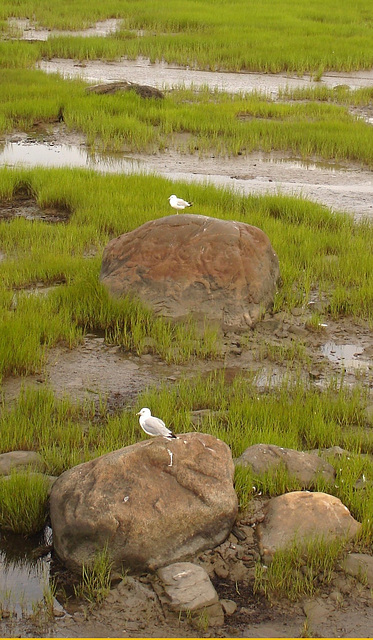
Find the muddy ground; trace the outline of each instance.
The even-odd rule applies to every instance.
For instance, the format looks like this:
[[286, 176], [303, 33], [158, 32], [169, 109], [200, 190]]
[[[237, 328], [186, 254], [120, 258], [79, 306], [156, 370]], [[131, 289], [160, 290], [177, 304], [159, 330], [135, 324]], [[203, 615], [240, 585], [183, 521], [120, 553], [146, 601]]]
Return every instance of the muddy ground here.
[[[309, 328], [308, 322], [315, 308], [322, 312], [328, 301], [320, 302], [314, 297], [305, 308], [293, 310], [291, 314], [266, 315], [255, 331], [245, 335], [225, 335], [222, 358], [212, 361], [197, 361], [187, 365], [166, 365], [159, 357], [149, 354], [138, 357], [119, 348], [106, 345], [102, 336], [87, 335], [82, 344], [73, 350], [57, 347], [49, 351], [44, 370], [37, 375], [21, 379], [9, 377], [1, 386], [6, 404], [18, 396], [22, 385], [38, 386], [46, 384], [53, 388], [58, 397], [66, 394], [77, 399], [88, 397], [98, 403], [104, 397], [111, 412], [129, 408], [137, 411], [136, 398], [149, 385], [173, 384], [183, 377], [225, 368], [228, 383], [236, 374], [256, 370], [258, 389], [280, 382], [287, 369], [287, 363], [270, 356], [266, 344], [286, 346], [297, 340], [303, 340], [306, 357], [301, 367], [304, 377], [320, 387], [327, 385], [333, 376], [343, 376], [345, 384], [361, 383], [373, 393], [373, 335], [366, 324], [345, 319], [333, 321], [325, 315], [323, 326], [316, 331]], [[60, 611], [52, 624], [38, 620], [0, 620], [0, 634], [4, 637], [28, 636], [61, 637], [373, 637], [373, 609], [370, 590], [336, 572], [331, 586], [321, 590], [312, 603], [268, 602], [252, 592], [253, 573], [249, 571], [249, 584], [243, 587], [225, 578], [214, 582], [219, 595], [237, 602], [237, 611], [231, 616], [226, 616], [224, 627], [203, 630], [169, 612], [150, 596], [149, 577], [142, 577], [144, 593], [135, 592], [123, 602], [116, 586], [105, 605], [96, 609], [66, 607], [66, 614]], [[334, 210], [345, 210], [357, 218], [372, 215], [372, 173], [355, 166], [320, 165], [312, 161], [306, 164], [296, 159], [277, 156], [252, 155], [246, 158], [224, 159], [181, 155], [174, 149], [160, 155], [133, 158], [139, 162], [144, 162], [156, 173], [184, 179], [208, 180], [216, 184], [231, 184], [247, 193], [284, 190], [317, 200]], [[61, 212], [40, 212], [34, 202], [20, 199], [11, 210], [2, 208], [0, 219], [18, 214], [33, 219], [41, 217], [47, 224], [57, 220]], [[62, 123], [44, 135], [45, 143], [85, 145], [83, 140], [69, 137]], [[117, 65], [106, 65], [105, 75], [87, 75], [91, 81], [108, 81], [117, 78]], [[268, 77], [260, 79], [271, 93], [278, 90]], [[135, 74], [125, 79], [152, 84], [147, 78]], [[371, 82], [372, 75], [364, 71], [357, 80]], [[45, 291], [41, 283], [30, 292], [42, 296]], [[231, 74], [219, 74], [218, 82], [229, 82]], [[53, 62], [42, 65], [45, 70], [57, 70], [51, 67]], [[168, 83], [176, 82], [168, 69]], [[78, 70], [92, 72], [92, 65]], [[346, 77], [337, 81], [347, 84]]]
[[[305, 198], [325, 206], [334, 211], [349, 212], [357, 220], [373, 217], [373, 179], [372, 172], [358, 165], [332, 162], [320, 162], [315, 158], [301, 159], [279, 152], [266, 153], [258, 152], [236, 157], [201, 156], [181, 151], [187, 143], [187, 135], [175, 136], [175, 146], [151, 155], [139, 154], [127, 154], [122, 157], [96, 154], [92, 154], [83, 137], [75, 132], [68, 131], [63, 123], [48, 127], [38, 126], [32, 134], [23, 132], [9, 135], [0, 141], [0, 165], [31, 167], [37, 166], [86, 168], [103, 173], [140, 173], [160, 175], [168, 179], [209, 184], [230, 189], [244, 195], [281, 194]], [[169, 213], [168, 194], [165, 194], [164, 216]], [[194, 208], [198, 214], [198, 202]]]

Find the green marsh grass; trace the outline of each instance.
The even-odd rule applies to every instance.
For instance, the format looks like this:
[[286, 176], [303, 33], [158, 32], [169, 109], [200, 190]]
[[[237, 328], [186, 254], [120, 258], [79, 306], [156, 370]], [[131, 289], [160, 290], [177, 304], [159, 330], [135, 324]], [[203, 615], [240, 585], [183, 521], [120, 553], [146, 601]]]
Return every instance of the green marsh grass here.
[[107, 545], [103, 549], [97, 552], [91, 564], [83, 564], [82, 569], [82, 575], [80, 583], [74, 587], [75, 596], [86, 600], [92, 605], [97, 604], [101, 604], [105, 599], [109, 593], [111, 584], [111, 573], [112, 563], [110, 560]]
[[[0, 265], [0, 333], [7, 338], [0, 343], [0, 376], [29, 374], [41, 370], [49, 348], [61, 342], [73, 348], [88, 330], [103, 333], [108, 343], [119, 344], [126, 350], [140, 354], [149, 349], [169, 362], [185, 362], [194, 357], [210, 358], [221, 357], [220, 337], [208, 324], [201, 333], [190, 320], [178, 325], [159, 318], [134, 299], [112, 299], [99, 281], [102, 250], [110, 238], [131, 230], [148, 220], [170, 214], [166, 197], [176, 187], [171, 182], [154, 176], [103, 176], [87, 171], [35, 169], [31, 171], [2, 169], [0, 173], [0, 199], [10, 200], [23, 190], [32, 195], [40, 208], [53, 206], [70, 212], [67, 223], [51, 224], [36, 220], [15, 219], [0, 223], [0, 249], [5, 256]], [[348, 316], [372, 322], [373, 296], [373, 228], [369, 222], [356, 224], [346, 215], [331, 214], [326, 208], [300, 199], [281, 196], [243, 196], [209, 186], [179, 184], [184, 194], [197, 204], [196, 212], [206, 215], [239, 220], [259, 226], [269, 237], [280, 261], [282, 282], [275, 299], [274, 310], [290, 310], [295, 306], [306, 306], [314, 288], [329, 300], [325, 315]], [[296, 342], [285, 353], [280, 347], [272, 357], [306, 364], [307, 359], [301, 344]], [[52, 288], [43, 294], [40, 285]]]
[[267, 340], [263, 340], [258, 343], [258, 346], [255, 356], [258, 361], [267, 360], [271, 362], [279, 363], [294, 362], [297, 366], [301, 363], [306, 364], [310, 364], [311, 360], [307, 354], [305, 345], [302, 340], [294, 340], [288, 344], [280, 343], [282, 344], [274, 344]]
[[[181, 152], [197, 153], [203, 156], [213, 152], [222, 156], [244, 155], [256, 151], [268, 152], [282, 151], [300, 158], [314, 157], [325, 160], [358, 162], [369, 167], [373, 167], [373, 132], [369, 124], [351, 114], [345, 104], [337, 104], [327, 101], [308, 101], [300, 100], [279, 102], [259, 94], [234, 95], [206, 90], [197, 91], [180, 89], [167, 93], [164, 100], [144, 100], [133, 92], [106, 95], [86, 94], [84, 82], [76, 80], [64, 80], [58, 76], [48, 76], [40, 71], [0, 69], [0, 132], [6, 133], [22, 130], [32, 130], [36, 122], [48, 125], [57, 120], [61, 109], [68, 129], [81, 132], [86, 138], [92, 152], [154, 152], [177, 146]], [[174, 141], [179, 134], [187, 134], [189, 139], [182, 144]]]
[[346, 547], [346, 541], [338, 540], [330, 542], [322, 538], [316, 538], [308, 541], [295, 541], [288, 549], [277, 551], [268, 567], [257, 563], [254, 587], [254, 592], [262, 593], [269, 599], [285, 597], [290, 600], [295, 601], [305, 596], [313, 596], [321, 586], [329, 584], [332, 579], [332, 573], [341, 558]]
[[373, 97], [373, 91], [372, 87], [365, 87], [354, 89], [349, 88], [347, 85], [338, 85], [331, 89], [323, 85], [315, 87], [306, 87], [279, 89], [279, 100], [286, 100], [307, 101], [316, 102], [325, 102], [336, 103], [342, 105], [346, 105], [350, 107], [362, 107], [370, 105]]
[[337, 8], [331, 0], [322, 3], [318, 1], [311, 6], [291, 0], [254, 0], [248, 4], [243, 0], [237, 0], [233, 3], [218, 3], [212, 12], [209, 0], [173, 0], [159, 10], [158, 5], [148, 0], [113, 0], [109, 3], [90, 2], [79, 0], [66, 11], [57, 4], [32, 0], [19, 0], [16, 4], [7, 0], [0, 8], [0, 19], [3, 24], [8, 17], [24, 18], [31, 15], [37, 25], [48, 28], [76, 30], [92, 26], [96, 21], [114, 17], [122, 19], [121, 31], [105, 38], [53, 37], [46, 42], [29, 44], [27, 51], [29, 56], [37, 52], [38, 57], [71, 57], [79, 60], [147, 56], [153, 61], [161, 60], [197, 68], [216, 70], [279, 72], [311, 72], [318, 77], [327, 69], [350, 71], [354, 69], [371, 68], [373, 63], [372, 26], [372, 8], [366, 0], [351, 5], [347, 0], [341, 0]]
[[38, 630], [41, 637], [42, 633], [47, 633], [48, 625], [54, 620], [55, 614], [55, 598], [57, 591], [57, 583], [52, 579], [45, 579], [45, 583], [43, 587], [43, 597], [39, 601], [32, 603], [33, 613], [31, 617], [33, 624]]
[[11, 475], [0, 478], [0, 527], [18, 534], [31, 535], [40, 531], [45, 525], [47, 518], [47, 505], [49, 490], [49, 482], [47, 478], [41, 474], [28, 472], [12, 471]]

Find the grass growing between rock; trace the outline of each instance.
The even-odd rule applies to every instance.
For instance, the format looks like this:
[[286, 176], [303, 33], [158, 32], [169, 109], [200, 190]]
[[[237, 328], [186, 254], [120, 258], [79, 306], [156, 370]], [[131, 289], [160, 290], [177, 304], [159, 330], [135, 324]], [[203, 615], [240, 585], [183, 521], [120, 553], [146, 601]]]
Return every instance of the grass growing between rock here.
[[[139, 397], [136, 407], [113, 416], [108, 414], [103, 403], [99, 414], [92, 403], [77, 404], [67, 399], [57, 400], [51, 391], [45, 389], [24, 391], [12, 407], [2, 410], [0, 418], [3, 451], [22, 449], [36, 450], [42, 454], [48, 473], [57, 475], [72, 466], [128, 445], [146, 437], [139, 427], [136, 412], [142, 406], [150, 406], [155, 415], [160, 415], [176, 434], [193, 430], [189, 412], [203, 408], [211, 411], [197, 430], [217, 436], [229, 445], [235, 458], [249, 446], [261, 442], [302, 450], [323, 449], [337, 445], [351, 452], [340, 459], [330, 459], [337, 472], [336, 481], [328, 483], [316, 481], [314, 489], [337, 495], [363, 525], [361, 539], [364, 544], [369, 544], [373, 538], [373, 464], [367, 454], [372, 452], [371, 426], [365, 414], [366, 401], [362, 389], [351, 390], [331, 384], [328, 390], [321, 392], [302, 382], [295, 376], [278, 388], [259, 393], [255, 378], [237, 376], [231, 385], [227, 385], [223, 372], [185, 381], [172, 386], [150, 389]], [[272, 496], [300, 488], [298, 483], [281, 469], [258, 476], [247, 470], [237, 466], [235, 477], [236, 490], [241, 508], [245, 508], [256, 493]], [[22, 514], [15, 509], [15, 520], [25, 521]], [[18, 497], [18, 508], [24, 498]], [[3, 480], [4, 491], [7, 486]]]
[[322, 585], [328, 585], [332, 579], [332, 573], [338, 561], [342, 557], [346, 543], [343, 539], [332, 542], [322, 539], [313, 539], [306, 542], [295, 541], [289, 549], [277, 551], [268, 567], [257, 563], [256, 568], [256, 573], [254, 585], [254, 592], [261, 593], [270, 599], [282, 597], [295, 601], [305, 596], [311, 597]]
[[112, 563], [110, 560], [107, 547], [97, 552], [93, 561], [90, 565], [83, 564], [82, 569], [82, 576], [79, 585], [74, 587], [75, 596], [87, 601], [92, 605], [97, 604], [101, 604], [105, 599], [109, 593], [111, 584], [111, 573]]
[[[332, 380], [329, 388], [322, 392], [303, 382], [297, 373], [290, 375], [278, 388], [259, 393], [255, 378], [236, 377], [231, 385], [226, 384], [224, 371], [192, 381], [185, 381], [176, 387], [150, 391], [139, 398], [139, 406], [152, 406], [155, 415], [162, 415], [169, 427], [176, 433], [190, 430], [188, 423], [188, 411], [210, 408], [210, 413], [199, 427], [199, 431], [210, 433], [228, 444], [234, 457], [238, 457], [247, 447], [259, 443], [268, 443], [303, 451], [328, 448], [337, 445], [351, 453], [340, 459], [329, 459], [338, 472], [335, 482], [327, 483], [320, 478], [315, 484], [314, 489], [335, 495], [348, 507], [354, 517], [363, 523], [361, 539], [364, 544], [372, 540], [373, 532], [373, 464], [366, 454], [372, 452], [371, 424], [365, 414], [366, 395], [363, 389], [355, 388], [350, 390]], [[300, 489], [299, 483], [281, 468], [256, 476], [248, 469], [237, 466], [235, 474], [235, 484], [240, 507], [245, 510], [254, 494], [273, 496]]]
[[[142, 406], [151, 406], [155, 415], [160, 415], [176, 434], [191, 430], [190, 412], [203, 408], [211, 412], [198, 429], [220, 438], [230, 446], [234, 457], [239, 456], [248, 446], [261, 442], [302, 450], [323, 449], [336, 445], [352, 452], [338, 460], [330, 460], [338, 473], [334, 483], [317, 482], [314, 488], [338, 496], [363, 525], [361, 540], [367, 543], [373, 539], [373, 464], [366, 454], [372, 451], [370, 426], [365, 415], [364, 393], [359, 388], [352, 391], [332, 385], [323, 393], [296, 380], [296, 376], [281, 387], [259, 394], [255, 380], [237, 376], [232, 385], [227, 385], [222, 373], [182, 382], [176, 385], [147, 391], [138, 398], [137, 407], [114, 416], [108, 415], [103, 404], [100, 415], [90, 403], [78, 405], [68, 400], [56, 400], [50, 390], [30, 390], [23, 392], [13, 407], [3, 410], [0, 417], [3, 451], [26, 449], [40, 451], [50, 474], [58, 474], [72, 466], [133, 443], [145, 437], [141, 431], [135, 413]], [[235, 479], [240, 508], [245, 508], [253, 495], [259, 492], [272, 496], [300, 488], [298, 483], [288, 476], [282, 469], [256, 477], [248, 470], [237, 467]]]

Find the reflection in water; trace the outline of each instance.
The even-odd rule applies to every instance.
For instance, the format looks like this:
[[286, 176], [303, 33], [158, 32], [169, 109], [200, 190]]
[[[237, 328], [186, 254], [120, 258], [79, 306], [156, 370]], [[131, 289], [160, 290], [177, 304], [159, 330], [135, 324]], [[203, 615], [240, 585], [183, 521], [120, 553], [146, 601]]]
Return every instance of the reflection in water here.
[[[41, 557], [36, 557], [34, 553], [35, 548], [41, 545], [49, 544], [51, 540], [51, 529], [47, 527], [40, 537], [27, 538], [11, 534], [2, 534], [0, 538], [0, 606], [2, 610], [19, 617], [31, 614], [33, 610], [33, 605], [43, 599], [43, 591], [49, 587], [50, 565], [50, 553]], [[60, 607], [56, 600], [56, 608]]]
[[322, 353], [331, 361], [339, 364], [346, 369], [353, 369], [368, 370], [371, 363], [367, 359], [358, 359], [364, 352], [363, 348], [353, 344], [338, 345], [330, 340], [322, 346], [321, 349]]
[[[6, 143], [0, 153], [0, 165], [8, 165], [12, 166], [19, 165], [25, 166], [64, 167], [89, 168], [99, 172], [116, 173], [132, 173], [136, 172], [151, 173], [144, 161], [121, 156], [93, 154], [89, 153], [85, 147], [77, 145], [52, 143], [27, 139], [19, 141]], [[298, 169], [305, 169], [314, 171], [321, 170], [330, 172], [341, 171], [343, 166], [326, 163], [318, 163], [292, 158], [282, 158], [266, 157], [257, 161], [265, 165], [285, 165], [289, 168]], [[158, 172], [166, 175], [167, 171], [161, 171], [159, 166]]]
[[306, 169], [310, 171], [324, 170], [333, 173], [337, 172], [346, 171], [346, 166], [332, 162], [320, 161], [313, 161], [306, 159], [302, 160], [293, 158], [284, 157], [282, 158], [269, 158], [263, 159], [263, 163], [285, 165], [289, 168], [296, 169]]
[[0, 151], [0, 165], [13, 166], [17, 165], [31, 167], [39, 166], [51, 168], [54, 167], [69, 167], [94, 169], [96, 171], [108, 173], [121, 173], [146, 172], [146, 167], [145, 163], [123, 157], [92, 155], [89, 154], [86, 149], [79, 146], [41, 142], [22, 140], [24, 141], [10, 142], [6, 143], [2, 151]]

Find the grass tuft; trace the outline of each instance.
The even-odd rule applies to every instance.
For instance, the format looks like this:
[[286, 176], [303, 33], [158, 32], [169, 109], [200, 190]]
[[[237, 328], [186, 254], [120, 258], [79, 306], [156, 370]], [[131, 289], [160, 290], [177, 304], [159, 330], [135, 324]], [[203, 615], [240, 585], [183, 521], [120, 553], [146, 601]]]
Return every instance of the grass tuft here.
[[271, 562], [268, 567], [257, 562], [254, 586], [254, 592], [264, 594], [269, 600], [286, 597], [294, 602], [305, 596], [313, 596], [321, 587], [330, 583], [332, 578], [332, 573], [341, 557], [347, 542], [343, 540], [327, 541], [321, 537], [306, 541], [294, 541], [288, 549], [276, 551]]
[[109, 558], [108, 549], [106, 545], [103, 549], [97, 552], [93, 561], [90, 565], [83, 564], [81, 581], [78, 586], [74, 586], [75, 596], [88, 601], [91, 605], [100, 604], [104, 601], [109, 593], [111, 584], [111, 573], [112, 563]]
[[18, 534], [31, 535], [40, 531], [45, 525], [48, 513], [47, 505], [50, 485], [48, 479], [41, 474], [26, 472], [12, 471], [11, 475], [0, 478], [0, 527]]

